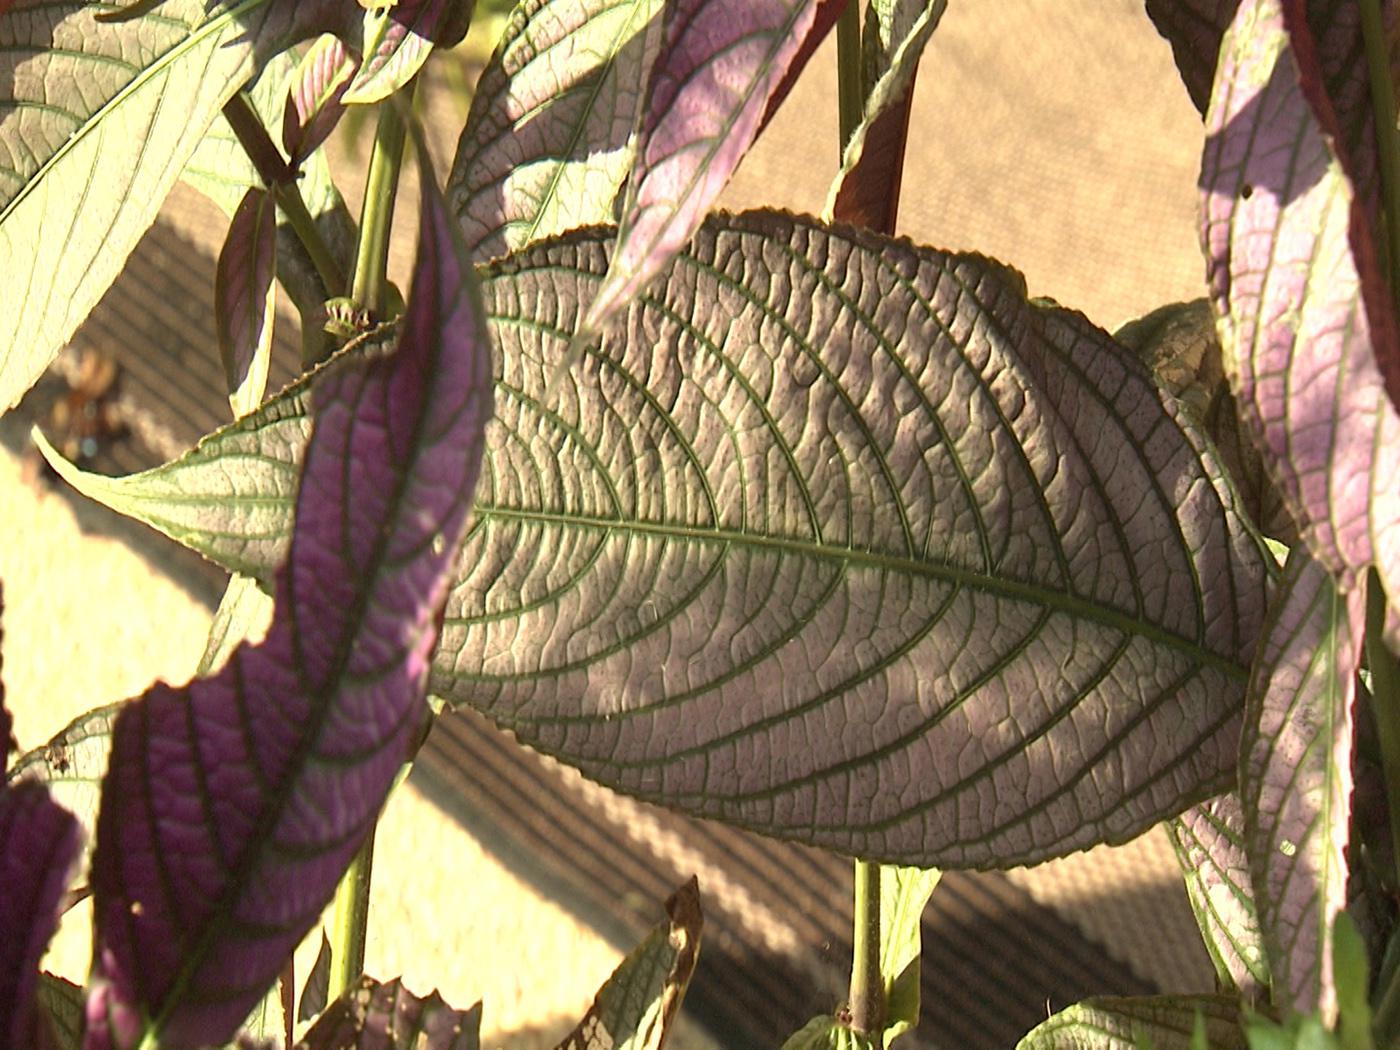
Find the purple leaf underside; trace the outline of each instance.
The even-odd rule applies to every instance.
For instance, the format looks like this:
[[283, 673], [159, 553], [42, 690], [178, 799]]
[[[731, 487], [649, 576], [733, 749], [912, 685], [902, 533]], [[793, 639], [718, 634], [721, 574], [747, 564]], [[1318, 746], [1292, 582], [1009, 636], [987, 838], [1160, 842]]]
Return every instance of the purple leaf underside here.
[[97, 942], [89, 1046], [111, 1045], [104, 1019], [121, 1031], [136, 1010], [148, 1017], [163, 1046], [193, 1046], [225, 1041], [274, 980], [286, 956], [315, 923], [418, 738], [427, 715], [422, 695], [438, 616], [479, 465], [481, 433], [489, 412], [489, 353], [468, 271], [440, 198], [427, 190], [412, 294], [395, 354], [328, 372], [316, 393], [316, 425], [308, 445], [287, 565], [277, 576], [275, 617], [262, 646], [238, 648], [220, 673], [178, 689], [160, 683], [124, 709], [116, 721], [93, 862]]
[[301, 59], [294, 73], [284, 111], [282, 131], [283, 144], [293, 166], [297, 166], [324, 142], [336, 125], [344, 111], [343, 96], [356, 72], [356, 67], [344, 43], [336, 37], [327, 35], [319, 38]]
[[[1044, 859], [1104, 840], [1122, 841], [1231, 784], [1247, 670], [1263, 619], [1265, 566], [1203, 435], [1134, 357], [1075, 313], [1029, 304], [1020, 276], [993, 263], [770, 212], [713, 218], [671, 264], [667, 280], [594, 350], [552, 403], [543, 394], [607, 265], [607, 232], [592, 230], [534, 247], [483, 270], [485, 308], [501, 352], [484, 479], [434, 665], [431, 690], [448, 702], [474, 705], [527, 740], [615, 788], [681, 809], [833, 849], [915, 866], [976, 867]], [[217, 559], [261, 575], [284, 545], [305, 423], [303, 386], [207, 439], [192, 455], [143, 476], [111, 480], [97, 493]], [[259, 534], [256, 547], [226, 537]]]
[[[1331, 145], [1341, 140], [1333, 119], [1319, 120], [1308, 98], [1319, 97], [1318, 72], [1299, 60], [1280, 0], [1245, 0], [1223, 47], [1219, 74], [1208, 122], [1202, 177], [1204, 238], [1208, 254], [1210, 289], [1244, 427], [1258, 450], [1311, 551], [1349, 591], [1372, 563], [1378, 568], [1392, 603], [1400, 601], [1400, 492], [1392, 482], [1400, 471], [1400, 416], [1387, 395], [1377, 353], [1393, 354], [1397, 339], [1394, 316], [1377, 264], [1368, 207]], [[1309, 38], [1301, 61], [1317, 56]]]
[[579, 338], [594, 334], [664, 268], [696, 230], [758, 134], [770, 100], [803, 53], [803, 43], [813, 31], [817, 0], [675, 0], [667, 5], [663, 44], [648, 84], [634, 170], [622, 210], [617, 241], [607, 278], [589, 303]]
[[397, 979], [383, 984], [364, 976], [357, 985], [329, 1007], [298, 1044], [298, 1050], [479, 1050], [479, 1033], [482, 1011], [480, 1002], [466, 1010], [452, 1009], [437, 992], [426, 998], [420, 998], [407, 991]]
[[1264, 635], [1250, 685], [1241, 748], [1240, 793], [1245, 815], [1245, 846], [1276, 999], [1305, 1014], [1320, 1010], [1329, 1024], [1336, 1018], [1337, 1000], [1332, 971], [1332, 926], [1346, 902], [1348, 835], [1352, 782], [1353, 707], [1364, 625], [1364, 595], [1361, 588], [1340, 596], [1326, 570], [1299, 548], [1293, 549]]
[[236, 415], [246, 414], [260, 403], [265, 392], [270, 359], [275, 301], [273, 291], [276, 257], [276, 207], [272, 195], [263, 188], [250, 188], [235, 212], [217, 262], [215, 289], [215, 319], [221, 360], [223, 364], [228, 393]]

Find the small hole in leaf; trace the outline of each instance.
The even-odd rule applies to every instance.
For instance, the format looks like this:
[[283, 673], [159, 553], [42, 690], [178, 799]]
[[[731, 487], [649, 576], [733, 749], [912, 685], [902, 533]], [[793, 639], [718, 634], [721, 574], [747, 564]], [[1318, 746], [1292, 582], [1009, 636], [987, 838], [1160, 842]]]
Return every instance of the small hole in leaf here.
[[1249, 184], [1245, 184], [1241, 189], [1240, 194], [1241, 198], [1247, 200], [1253, 196], [1254, 190], [1253, 186]]

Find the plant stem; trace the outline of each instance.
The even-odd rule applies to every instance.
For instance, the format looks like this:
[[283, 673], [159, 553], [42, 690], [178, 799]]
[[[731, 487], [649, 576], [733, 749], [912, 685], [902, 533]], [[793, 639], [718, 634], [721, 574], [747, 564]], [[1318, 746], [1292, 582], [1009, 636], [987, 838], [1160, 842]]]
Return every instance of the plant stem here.
[[[370, 160], [361, 219], [354, 275], [349, 295], [357, 305], [367, 310], [375, 320], [382, 320], [387, 284], [387, 261], [395, 200], [406, 140], [406, 127], [394, 99], [390, 98], [379, 104], [378, 123]], [[411, 93], [413, 87], [402, 89]]]
[[1400, 142], [1397, 138], [1397, 117], [1386, 35], [1380, 0], [1360, 0], [1361, 21], [1367, 61], [1376, 134], [1383, 203], [1384, 255], [1393, 303], [1400, 307]]
[[336, 891], [333, 928], [330, 934], [332, 953], [329, 981], [329, 1003], [337, 1000], [357, 982], [364, 970], [375, 832], [373, 825], [366, 840], [351, 862]]
[[1383, 639], [1386, 610], [1386, 597], [1378, 575], [1373, 568], [1368, 574], [1367, 585], [1365, 649], [1371, 676], [1372, 705], [1376, 716], [1383, 772], [1387, 788], [1389, 817], [1397, 885], [1400, 885], [1400, 789], [1400, 735], [1400, 666]]
[[850, 1028], [875, 1042], [877, 1047], [883, 1046], [883, 1032], [886, 1008], [884, 982], [880, 967], [881, 888], [880, 883], [881, 870], [878, 863], [856, 859], [855, 863], [854, 896], [853, 959], [849, 995]]
[[225, 105], [223, 113], [258, 174], [274, 194], [278, 205], [284, 213], [326, 288], [328, 297], [345, 286], [345, 278], [338, 263], [321, 236], [297, 186], [297, 172], [287, 164], [254, 110], [245, 93], [239, 91]]
[[864, 92], [860, 32], [859, 0], [849, 0], [837, 23], [838, 69], [838, 90], [840, 149], [842, 154], [861, 120], [864, 104]]

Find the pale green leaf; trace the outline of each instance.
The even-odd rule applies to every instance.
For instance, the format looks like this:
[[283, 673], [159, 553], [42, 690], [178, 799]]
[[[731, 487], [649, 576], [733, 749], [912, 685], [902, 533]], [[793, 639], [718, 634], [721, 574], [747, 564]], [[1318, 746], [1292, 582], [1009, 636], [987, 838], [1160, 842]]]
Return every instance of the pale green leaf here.
[[41, 0], [20, 0], [0, 22], [0, 181], [0, 253], [7, 279], [0, 283], [0, 411], [13, 405], [50, 362], [112, 282], [223, 105], [270, 57], [316, 27], [330, 27], [345, 17], [340, 5], [329, 0], [281, 4], [266, 0], [168, 0], [156, 10], [117, 23], [95, 21], [100, 5], [60, 5]]
[[196, 671], [196, 677], [205, 677], [218, 672], [238, 645], [247, 639], [256, 644], [265, 635], [272, 618], [274, 603], [272, 597], [259, 586], [251, 577], [235, 574], [230, 580], [223, 597], [214, 615], [206, 648]]
[[84, 1027], [84, 990], [68, 980], [46, 973], [41, 973], [35, 991], [36, 1005], [40, 1014], [47, 1018], [52, 1039], [52, 1050], [78, 1050], [82, 1046]]
[[1092, 998], [1061, 1011], [1028, 1033], [1018, 1044], [1018, 1050], [1135, 1050], [1146, 1043], [1156, 1050], [1193, 1050], [1198, 1024], [1203, 1022], [1208, 1050], [1244, 1050], [1246, 1043], [1240, 1020], [1238, 1002], [1225, 995]]
[[885, 1044], [918, 1026], [920, 1011], [921, 920], [924, 909], [941, 876], [939, 870], [908, 867], [883, 867], [881, 871], [880, 938], [880, 970], [885, 983], [886, 1005]]
[[853, 1031], [832, 1016], [820, 1016], [810, 1021], [786, 1040], [779, 1050], [877, 1050], [875, 1042], [871, 1039]]

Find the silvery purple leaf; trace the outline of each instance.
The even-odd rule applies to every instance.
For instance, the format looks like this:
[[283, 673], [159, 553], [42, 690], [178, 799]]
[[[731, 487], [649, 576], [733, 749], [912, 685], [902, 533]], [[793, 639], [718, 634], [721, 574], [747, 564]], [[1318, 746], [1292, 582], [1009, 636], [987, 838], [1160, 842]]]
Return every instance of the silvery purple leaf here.
[[80, 844], [80, 833], [76, 820], [52, 800], [41, 783], [24, 782], [0, 787], [0, 1046], [22, 1048], [36, 1045], [34, 1004], [39, 962], [58, 924], [59, 909]]
[[647, 81], [661, 41], [663, 0], [526, 0], [515, 8], [491, 59], [479, 79], [448, 183], [448, 198], [463, 227], [468, 245], [476, 259], [486, 261], [574, 228], [612, 223], [615, 201], [631, 169]]
[[1204, 229], [1211, 293], [1242, 419], [1311, 551], [1349, 592], [1370, 564], [1377, 565], [1392, 603], [1400, 599], [1400, 466], [1400, 418], [1386, 390], [1377, 356], [1400, 353], [1393, 306], [1377, 265], [1377, 250], [1366, 208], [1333, 145], [1341, 141], [1335, 127], [1317, 118], [1302, 84], [1320, 76], [1303, 49], [1293, 47], [1281, 0], [1244, 0], [1226, 41], [1209, 118], [1202, 176]]
[[[448, 24], [469, 20], [475, 0], [401, 0], [393, 5], [374, 5], [365, 11], [361, 65], [340, 98], [345, 105], [380, 102], [410, 82], [422, 67], [436, 42], [441, 41]], [[449, 46], [456, 40], [445, 40]]]
[[245, 415], [260, 403], [265, 392], [270, 359], [275, 309], [274, 283], [276, 256], [276, 205], [270, 192], [256, 187], [248, 189], [233, 217], [216, 266], [215, 295], [215, 324], [230, 402], [235, 416]]
[[1253, 891], [1277, 1001], [1304, 1014], [1320, 1010], [1329, 1025], [1336, 1019], [1337, 1001], [1332, 971], [1332, 924], [1346, 903], [1347, 857], [1352, 780], [1353, 706], [1364, 625], [1363, 587], [1340, 595], [1327, 571], [1299, 546], [1291, 553], [1267, 623], [1247, 694], [1245, 726], [1241, 741], [1240, 792]]
[[382, 984], [368, 977], [362, 977], [359, 984], [330, 1006], [297, 1044], [297, 1050], [478, 1050], [482, 1007], [480, 1003], [466, 1010], [453, 1009], [435, 992], [427, 998], [420, 998], [407, 991], [398, 979]]
[[427, 712], [422, 696], [449, 570], [455, 562], [480, 461], [482, 430], [489, 415], [489, 351], [470, 271], [443, 204], [428, 180], [411, 298], [395, 352], [330, 369], [316, 390], [316, 424], [307, 448], [287, 563], [278, 575], [273, 622], [263, 645], [238, 648], [220, 673], [178, 689], [160, 683], [122, 710], [115, 725], [93, 862], [96, 939], [89, 1047], [125, 1045], [131, 1015], [147, 1018], [148, 1034], [173, 1048], [226, 1041], [273, 981], [286, 956], [315, 923], [420, 735]]
[[667, 4], [663, 43], [648, 83], [634, 169], [621, 212], [618, 236], [608, 274], [589, 303], [578, 338], [590, 339], [659, 272], [692, 236], [758, 134], [770, 100], [795, 65], [814, 26], [817, 0], [672, 0]]
[[293, 75], [283, 114], [282, 142], [294, 167], [316, 150], [330, 134], [344, 111], [342, 98], [356, 72], [356, 66], [343, 42], [334, 36], [324, 35], [316, 40], [301, 59]]
[[[1074, 312], [1031, 304], [1019, 275], [987, 260], [765, 212], [713, 218], [671, 264], [666, 281], [584, 360], [581, 380], [555, 405], [542, 396], [607, 265], [608, 233], [594, 229], [531, 248], [483, 270], [485, 309], [501, 352], [485, 479], [434, 666], [433, 692], [474, 707], [613, 787], [678, 808], [844, 851], [917, 866], [972, 867], [1046, 859], [1106, 839], [1123, 840], [1232, 783], [1244, 686], [1263, 617], [1265, 566], [1206, 438], [1133, 356]], [[89, 491], [203, 551], [261, 576], [285, 548], [313, 378], [204, 440], [194, 453], [141, 476], [97, 480], [65, 466]]]
[[1236, 990], [1252, 1003], [1265, 1004], [1269, 1001], [1271, 978], [1254, 898], [1245, 843], [1245, 819], [1237, 794], [1227, 794], [1197, 805], [1167, 824], [1185, 880], [1188, 897], [1222, 987]]

